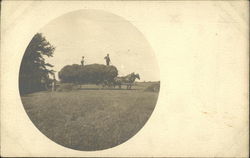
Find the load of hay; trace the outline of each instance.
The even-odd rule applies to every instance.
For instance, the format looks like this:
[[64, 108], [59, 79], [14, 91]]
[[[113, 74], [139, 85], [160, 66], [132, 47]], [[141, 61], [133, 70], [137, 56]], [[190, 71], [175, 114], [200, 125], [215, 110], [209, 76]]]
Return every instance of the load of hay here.
[[99, 64], [92, 64], [83, 66], [75, 64], [71, 65], [68, 65], [62, 68], [59, 73], [59, 78], [62, 83], [66, 83], [85, 84], [96, 84], [103, 83], [106, 79], [106, 81], [110, 81], [114, 79], [118, 74], [118, 70], [117, 69], [115, 66], [110, 66]]

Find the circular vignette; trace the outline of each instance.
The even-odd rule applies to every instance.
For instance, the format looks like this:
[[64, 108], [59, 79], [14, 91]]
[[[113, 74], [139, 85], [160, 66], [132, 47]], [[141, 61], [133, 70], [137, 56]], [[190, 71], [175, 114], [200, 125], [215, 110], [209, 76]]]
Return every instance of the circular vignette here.
[[[32, 39], [27, 47], [22, 60], [19, 73], [19, 90], [24, 108], [29, 117], [35, 126], [45, 135], [51, 140], [65, 147], [77, 150], [88, 151], [102, 150], [114, 147], [125, 142], [135, 135], [145, 124], [151, 115], [156, 105], [160, 88], [159, 73], [158, 65], [153, 52], [149, 44], [141, 33], [132, 24], [121, 17], [108, 12], [97, 10], [77, 10], [63, 15], [53, 20], [42, 28]], [[64, 78], [59, 75], [66, 66], [87, 69], [93, 72], [93, 67], [97, 69], [101, 66], [106, 68], [115, 67], [118, 72], [118, 80], [114, 81], [112, 87], [103, 80], [99, 83], [92, 81], [98, 77], [90, 78], [88, 82], [83, 82], [84, 77], [79, 79], [75, 76], [69, 81], [65, 82]], [[110, 55], [111, 65], [107, 66], [104, 57], [108, 54]], [[122, 81], [121, 90], [118, 86], [116, 81]], [[134, 80], [130, 82], [132, 74], [137, 75]], [[75, 69], [71, 69], [66, 76], [71, 74]]]

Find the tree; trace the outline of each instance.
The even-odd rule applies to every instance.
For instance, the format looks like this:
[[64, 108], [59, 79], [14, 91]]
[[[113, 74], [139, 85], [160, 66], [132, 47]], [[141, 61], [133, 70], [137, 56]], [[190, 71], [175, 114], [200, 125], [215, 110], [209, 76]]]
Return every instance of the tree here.
[[34, 35], [34, 36], [26, 49], [22, 60], [20, 69], [19, 74], [19, 90], [21, 94], [29, 93], [38, 91], [43, 90], [45, 90], [47, 83], [52, 80], [49, 78], [49, 74], [53, 74], [54, 72], [51, 68], [54, 66], [46, 62], [44, 57], [46, 56], [49, 57], [53, 57], [53, 53], [55, 49], [55, 47], [49, 43], [46, 39], [41, 33], [38, 33]]

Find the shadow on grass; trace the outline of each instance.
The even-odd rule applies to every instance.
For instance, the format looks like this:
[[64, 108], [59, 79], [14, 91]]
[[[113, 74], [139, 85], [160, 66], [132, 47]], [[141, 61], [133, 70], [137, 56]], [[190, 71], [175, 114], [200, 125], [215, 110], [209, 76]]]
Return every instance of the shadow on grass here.
[[33, 96], [38, 94], [41, 93], [51, 93], [52, 91], [51, 90], [45, 91], [47, 90], [44, 90], [40, 91], [32, 92], [30, 93], [20, 94], [21, 97], [33, 97]]
[[[92, 91], [97, 90], [104, 91], [108, 90], [112, 90], [117, 91], [115, 90], [122, 91], [132, 91], [141, 90], [139, 89], [127, 89], [111, 88], [79, 88], [74, 90], [70, 90], [56, 91], [58, 90], [54, 91], [55, 92], [70, 92], [75, 91], [94, 90]], [[40, 91], [31, 93], [24, 94], [20, 94], [21, 97], [26, 97], [24, 98], [31, 97], [32, 97], [40, 93], [44, 93], [42, 94], [48, 93], [52, 93], [54, 92], [52, 91]]]
[[137, 89], [125, 89], [111, 88], [80, 88], [77, 90], [128, 90], [126, 91], [135, 90], [139, 90]]

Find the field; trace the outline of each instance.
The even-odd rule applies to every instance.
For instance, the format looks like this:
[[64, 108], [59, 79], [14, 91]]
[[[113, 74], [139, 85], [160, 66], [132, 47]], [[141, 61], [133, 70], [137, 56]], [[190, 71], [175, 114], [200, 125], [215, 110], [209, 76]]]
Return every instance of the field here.
[[78, 150], [100, 150], [113, 147], [124, 142], [136, 134], [143, 126], [149, 118], [156, 104], [158, 96], [158, 92], [145, 91], [146, 88], [153, 83], [137, 83], [131, 90], [121, 89], [102, 89], [94, 85], [87, 85], [81, 86], [81, 89], [69, 91], [55, 92], [44, 91], [21, 96], [24, 107], [31, 120], [42, 133], [57, 143], [70, 148]]

